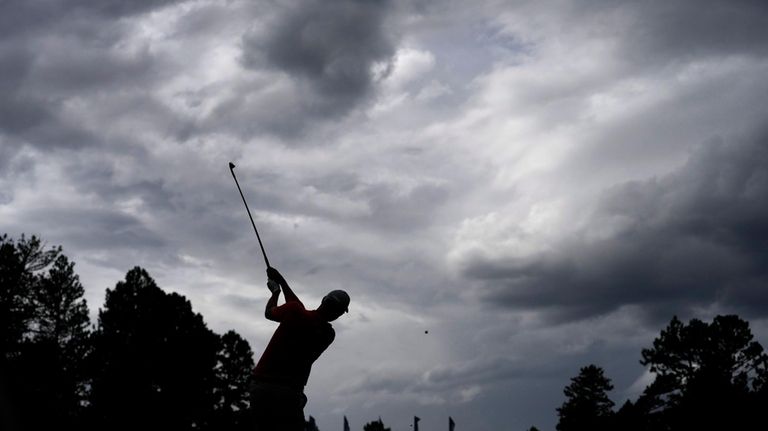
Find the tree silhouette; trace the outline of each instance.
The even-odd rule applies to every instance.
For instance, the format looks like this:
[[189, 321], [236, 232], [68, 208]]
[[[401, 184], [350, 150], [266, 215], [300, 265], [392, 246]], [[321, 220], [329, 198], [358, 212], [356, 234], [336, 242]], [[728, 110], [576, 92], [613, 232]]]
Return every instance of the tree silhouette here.
[[215, 368], [219, 344], [217, 336], [207, 328], [201, 316], [193, 312], [189, 301], [175, 293], [165, 294], [144, 269], [137, 267], [128, 272], [124, 281], [118, 283], [114, 289], [107, 289], [104, 309], [99, 311], [99, 323], [94, 335], [92, 402], [94, 426], [104, 429], [137, 429], [141, 428], [164, 429], [205, 429], [210, 425], [214, 404]]
[[30, 420], [36, 420], [40, 426], [56, 424], [61, 425], [74, 424], [82, 413], [82, 407], [86, 399], [87, 379], [85, 361], [89, 348], [89, 324], [88, 308], [84, 297], [84, 290], [74, 270], [74, 266], [65, 255], [60, 253], [47, 273], [35, 276], [30, 297], [34, 312], [28, 341], [24, 343], [20, 372], [24, 377], [25, 392], [31, 393], [32, 410], [37, 413], [29, 416]]
[[[87, 338], [88, 312], [81, 297], [83, 293], [71, 266], [59, 247], [47, 249], [37, 236], [26, 238], [23, 234], [17, 242], [4, 235], [0, 239], [0, 401], [4, 402], [0, 414], [0, 424], [5, 428], [15, 427], [33, 429], [45, 428], [55, 423], [65, 426], [71, 423], [79, 412], [84, 393], [84, 380], [80, 357], [74, 349]], [[49, 266], [55, 258], [56, 262], [47, 274], [40, 273]], [[59, 297], [59, 303], [52, 307], [54, 295]], [[65, 335], [67, 331], [75, 336]]]
[[604, 376], [603, 369], [595, 365], [590, 365], [580, 369], [579, 375], [571, 379], [571, 384], [565, 387], [564, 392], [566, 400], [561, 407], [557, 409], [559, 420], [556, 429], [560, 431], [583, 430], [588, 429], [593, 430], [606, 429], [612, 413], [613, 402], [608, 398], [606, 392], [613, 389], [610, 379]]
[[47, 274], [37, 279], [33, 293], [33, 302], [35, 310], [34, 341], [49, 343], [56, 348], [56, 361], [62, 371], [76, 379], [66, 391], [84, 396], [84, 380], [83, 359], [87, 355], [89, 347], [89, 329], [90, 323], [87, 302], [83, 297], [85, 292], [74, 269], [74, 264], [63, 254], [58, 256]]
[[0, 238], [0, 429], [92, 428], [97, 429], [246, 429], [248, 424], [248, 380], [254, 363], [249, 343], [233, 330], [220, 337], [207, 328], [201, 316], [193, 311], [190, 303], [182, 295], [164, 293], [144, 269], [134, 267], [114, 289], [107, 289], [104, 307], [99, 313], [99, 324], [94, 333], [90, 333], [89, 313], [82, 286], [71, 262], [58, 246], [49, 248], [36, 236], [13, 239], [4, 234]]
[[22, 343], [29, 332], [31, 321], [34, 316], [34, 306], [32, 302], [32, 291], [36, 273], [49, 266], [60, 252], [62, 248], [55, 248], [47, 250], [38, 237], [34, 236], [27, 238], [23, 235], [16, 242], [5, 234], [0, 237], [0, 360], [9, 360], [18, 359]]
[[674, 384], [672, 398], [676, 398], [683, 392], [686, 385], [702, 376], [720, 379], [742, 390], [757, 389], [765, 380], [768, 357], [759, 343], [755, 341], [747, 322], [734, 315], [716, 316], [711, 325], [694, 318], [686, 326], [676, 316], [653, 342], [652, 348], [642, 350], [641, 364], [650, 366], [650, 370], [658, 375], [671, 378]]
[[215, 395], [216, 429], [244, 429], [248, 427], [248, 411], [250, 404], [248, 386], [254, 364], [253, 353], [248, 342], [235, 331], [231, 330], [220, 337], [219, 348], [217, 354]]
[[310, 415], [309, 419], [306, 422], [305, 427], [305, 431], [319, 431], [319, 429], [317, 426], [315, 418]]
[[649, 417], [646, 409], [639, 405], [627, 400], [617, 412], [613, 416], [611, 429], [626, 431], [634, 431], [664, 429], [664, 427], [659, 424], [654, 425], [649, 421]]
[[391, 429], [387, 427], [385, 427], [380, 417], [377, 421], [373, 421], [364, 425], [364, 431], [391, 431]]
[[28, 295], [21, 278], [25, 274], [24, 267], [14, 242], [4, 234], [0, 239], [0, 359], [9, 360], [18, 355], [19, 347], [27, 328], [27, 322], [31, 315], [28, 299]]
[[768, 357], [759, 343], [754, 340], [748, 323], [737, 316], [716, 316], [711, 324], [693, 318], [686, 326], [676, 316], [653, 342], [653, 348], [643, 349], [641, 364], [648, 366], [656, 375], [656, 379], [645, 391], [638, 401], [650, 415], [660, 416], [657, 421], [665, 422], [673, 429], [683, 429], [691, 427], [721, 427], [730, 428], [746, 426], [753, 418], [757, 396], [763, 392], [768, 371]]

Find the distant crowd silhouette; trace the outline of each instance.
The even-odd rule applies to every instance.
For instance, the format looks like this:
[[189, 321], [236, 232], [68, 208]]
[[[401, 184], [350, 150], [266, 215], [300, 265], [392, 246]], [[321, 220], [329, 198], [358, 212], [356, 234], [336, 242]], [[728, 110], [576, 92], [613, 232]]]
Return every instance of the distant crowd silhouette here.
[[[108, 289], [96, 323], [91, 324], [83, 286], [61, 247], [48, 247], [36, 236], [15, 239], [3, 234], [0, 238], [0, 430], [72, 429], [77, 430], [254, 430], [254, 414], [261, 407], [252, 401], [255, 365], [250, 344], [234, 330], [219, 335], [208, 328], [201, 315], [194, 312], [189, 301], [182, 295], [164, 292], [143, 268], [135, 267], [113, 288]], [[557, 431], [588, 430], [668, 431], [687, 430], [768, 430], [768, 356], [754, 338], [748, 323], [736, 315], [717, 316], [710, 323], [694, 319], [685, 324], [675, 316], [650, 347], [642, 350], [640, 362], [656, 376], [636, 400], [626, 402], [617, 410], [607, 394], [614, 387], [602, 368], [594, 364], [583, 367], [564, 389], [565, 401], [558, 410]], [[333, 339], [326, 330], [325, 340], [312, 348], [313, 361]], [[364, 431], [389, 431], [380, 419], [363, 425]], [[319, 431], [312, 416], [302, 425], [306, 431]], [[269, 303], [265, 314], [272, 317]], [[337, 307], [329, 317], [341, 313]], [[345, 431], [350, 428], [344, 417]]]

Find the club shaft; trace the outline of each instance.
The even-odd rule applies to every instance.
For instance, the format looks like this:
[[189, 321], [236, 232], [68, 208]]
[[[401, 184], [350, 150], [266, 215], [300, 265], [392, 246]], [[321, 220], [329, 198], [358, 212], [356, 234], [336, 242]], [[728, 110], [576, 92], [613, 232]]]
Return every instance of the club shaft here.
[[243, 193], [235, 174], [233, 169], [230, 168], [232, 175], [242, 199], [247, 211], [250, 220], [257, 237], [266, 265], [269, 269], [270, 265], [264, 247], [250, 211]]

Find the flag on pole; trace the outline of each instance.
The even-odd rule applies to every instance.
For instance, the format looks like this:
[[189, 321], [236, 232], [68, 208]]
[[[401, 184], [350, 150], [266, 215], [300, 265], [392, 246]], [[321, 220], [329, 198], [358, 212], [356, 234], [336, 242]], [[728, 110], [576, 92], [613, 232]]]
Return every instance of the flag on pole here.
[[451, 417], [449, 415], [449, 431], [454, 431], [455, 429], [455, 423]]
[[348, 421], [346, 417], [347, 416], [344, 416], [343, 425], [343, 431], [350, 431], [350, 429]]
[[414, 431], [418, 431], [419, 430], [418, 426], [420, 419], [419, 417], [415, 416], [414, 417]]

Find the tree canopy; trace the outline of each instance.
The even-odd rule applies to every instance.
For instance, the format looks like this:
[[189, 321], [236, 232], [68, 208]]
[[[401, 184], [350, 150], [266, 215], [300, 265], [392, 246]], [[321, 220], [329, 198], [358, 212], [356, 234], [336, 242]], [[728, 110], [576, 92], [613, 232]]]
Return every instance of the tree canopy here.
[[178, 294], [163, 292], [144, 269], [137, 267], [128, 272], [124, 281], [119, 282], [114, 289], [107, 289], [105, 307], [99, 313], [98, 327], [94, 334], [94, 378], [93, 382], [94, 410], [98, 424], [113, 429], [117, 427], [153, 426], [176, 429], [180, 428], [205, 427], [210, 423], [214, 401], [215, 366], [217, 361], [218, 337], [205, 326], [201, 315], [193, 312], [190, 302]]
[[0, 398], [4, 403], [0, 413], [0, 429], [43, 429], [56, 427], [90, 429], [247, 429], [248, 381], [253, 363], [253, 353], [247, 341], [233, 330], [220, 336], [209, 329], [200, 314], [194, 312], [191, 303], [178, 293], [165, 293], [144, 269], [135, 267], [112, 289], [107, 289], [104, 307], [99, 311], [97, 324], [93, 332], [83, 289], [73, 263], [64, 254], [61, 247], [48, 247], [36, 236], [14, 240], [3, 234], [0, 238]]
[[607, 420], [611, 414], [614, 403], [609, 399], [607, 392], [613, 389], [610, 378], [605, 377], [603, 369], [595, 365], [589, 365], [580, 369], [579, 375], [571, 379], [571, 384], [565, 387], [564, 392], [566, 400], [561, 407], [557, 409], [559, 420], [556, 428], [560, 431], [565, 431], [589, 429], [597, 430], [606, 428]]
[[363, 431], [391, 431], [390, 427], [385, 427], [381, 418], [378, 419], [378, 420], [370, 422], [364, 425]]
[[735, 315], [717, 316], [709, 323], [694, 318], [686, 324], [675, 317], [653, 342], [651, 347], [643, 349], [641, 362], [655, 376], [653, 381], [636, 401], [627, 400], [617, 412], [613, 412], [613, 403], [606, 395], [613, 387], [601, 368], [594, 365], [584, 367], [565, 389], [566, 401], [557, 411], [559, 415], [558, 430], [597, 429], [610, 429], [660, 431], [671, 431], [697, 429], [754, 429], [756, 423], [765, 424], [764, 406], [768, 404], [768, 360], [762, 346], [755, 340], [748, 323]]
[[641, 364], [646, 365], [656, 376], [655, 380], [645, 391], [636, 404], [648, 414], [652, 422], [664, 422], [675, 429], [706, 426], [738, 427], [750, 423], [754, 418], [759, 400], [765, 398], [768, 358], [760, 344], [755, 341], [748, 322], [734, 315], [716, 316], [710, 324], [694, 318], [684, 325], [676, 316], [653, 342], [653, 347], [642, 350]]

